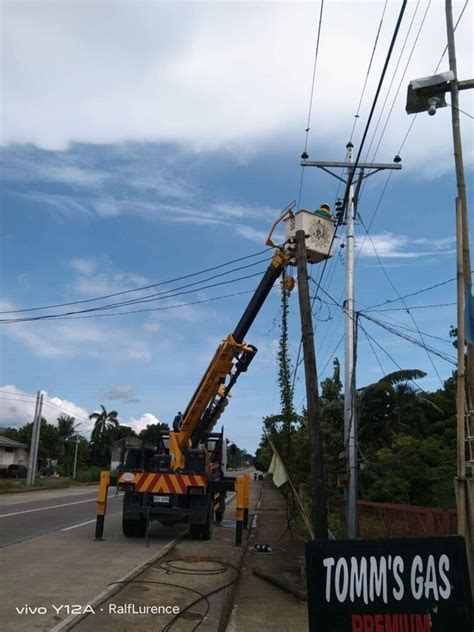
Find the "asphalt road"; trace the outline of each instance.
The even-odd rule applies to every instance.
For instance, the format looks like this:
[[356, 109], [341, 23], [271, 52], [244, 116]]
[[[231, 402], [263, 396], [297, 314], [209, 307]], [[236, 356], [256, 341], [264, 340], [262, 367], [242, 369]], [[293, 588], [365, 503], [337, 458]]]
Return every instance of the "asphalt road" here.
[[[45, 497], [38, 499], [35, 492], [24, 494], [14, 494], [12, 499], [7, 495], [0, 496], [0, 548], [11, 546], [55, 531], [70, 530], [95, 522], [95, 502], [97, 498], [97, 487], [86, 490], [56, 490]], [[122, 496], [115, 496], [113, 492], [109, 495], [107, 511], [108, 516], [121, 512]]]

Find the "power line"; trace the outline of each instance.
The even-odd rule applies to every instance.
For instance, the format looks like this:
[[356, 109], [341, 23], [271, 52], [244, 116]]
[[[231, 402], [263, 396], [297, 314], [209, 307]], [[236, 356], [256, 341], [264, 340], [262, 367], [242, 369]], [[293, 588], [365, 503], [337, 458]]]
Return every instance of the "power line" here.
[[[195, 289], [180, 292], [168, 293], [164, 296], [154, 295], [154, 298], [140, 299], [131, 302], [127, 302], [118, 304], [68, 312], [64, 312], [57, 314], [50, 314], [42, 316], [20, 318], [16, 319], [6, 319], [0, 320], [0, 322], [5, 324], [10, 323], [25, 322], [56, 319], [66, 316], [73, 316], [79, 314], [101, 311], [132, 304], [139, 304], [163, 300], [212, 288], [237, 282], [262, 275], [263, 271], [257, 273], [199, 287]], [[181, 287], [188, 287], [196, 284], [189, 284]]]
[[[389, 171], [384, 185], [369, 223], [368, 228], [370, 230], [379, 209], [381, 203], [389, 184], [391, 178], [394, 172]], [[410, 134], [418, 115], [416, 113], [411, 119], [410, 123], [399, 147], [396, 155], [400, 155]], [[466, 0], [454, 27], [454, 31], [456, 31], [462, 17], [469, 1], [470, 0]], [[434, 71], [435, 75], [448, 48], [448, 47], [446, 46]], [[426, 11], [424, 17], [415, 41], [416, 42], [419, 36], [426, 15]], [[362, 196], [365, 188], [365, 182], [361, 192]], [[358, 261], [361, 250], [359, 252], [356, 259], [356, 263]], [[385, 124], [384, 131], [388, 121], [388, 117]], [[410, 54], [410, 59], [413, 52], [413, 48]], [[405, 68], [404, 75], [405, 75], [407, 68]], [[362, 244], [365, 242], [365, 236]], [[380, 144], [381, 138], [377, 149]], [[400, 89], [400, 84], [398, 89]]]
[[[350, 171], [346, 186], [342, 207], [342, 211], [344, 210], [349, 201], [350, 191], [353, 183], [354, 175], [357, 169], [368, 133], [384, 80], [397, 38], [403, 17], [407, 4], [407, 0], [403, 0], [397, 21], [386, 57], [385, 61], [367, 121], [357, 155], [356, 159]], [[342, 221], [343, 212], [342, 212], [339, 221], [340, 224]]]
[[[407, 61], [394, 96], [392, 102], [389, 112], [386, 119], [377, 145], [372, 157], [372, 161], [374, 161], [386, 130], [388, 123], [390, 119], [403, 81], [423, 27], [429, 10], [431, 5], [431, 0], [429, 0], [413, 44]], [[379, 115], [377, 122], [366, 156], [368, 157], [370, 150], [375, 139], [380, 122], [384, 112], [391, 89], [409, 37], [419, 6], [421, 0], [418, 0], [403, 46], [387, 92], [386, 97]], [[364, 189], [366, 184], [364, 183]]]
[[[455, 32], [460, 21], [469, 2], [469, 0], [466, 0], [464, 5], [456, 22], [454, 28]], [[448, 49], [448, 45], [446, 45], [441, 56], [436, 68], [435, 69], [434, 74], [437, 74], [436, 73], [439, 68], [446, 53]]]
[[449, 303], [443, 303], [427, 305], [409, 306], [406, 308], [398, 308], [376, 309], [371, 309], [368, 311], [383, 312], [403, 311], [412, 310], [434, 308], [449, 306], [452, 306], [458, 304], [455, 302], [451, 302]]
[[[230, 294], [213, 297], [206, 299], [162, 307], [152, 308], [147, 308], [136, 310], [131, 310], [101, 314], [92, 314], [81, 316], [65, 316], [63, 317], [59, 316], [54, 319], [57, 320], [83, 319], [94, 318], [114, 317], [140, 313], [144, 313], [151, 312], [169, 310], [181, 308], [195, 305], [243, 295], [253, 294], [255, 290], [248, 290], [246, 291], [238, 292]], [[25, 322], [24, 320], [19, 322]]]
[[452, 277], [452, 278], [430, 286], [421, 289], [404, 295], [398, 298], [394, 299], [388, 299], [383, 302], [370, 306], [365, 309], [360, 311], [365, 313], [370, 311], [374, 311], [377, 307], [393, 303], [406, 298], [416, 296], [420, 294], [442, 286], [452, 282], [456, 280], [456, 277]]
[[[385, 348], [377, 342], [374, 337], [367, 332], [367, 331], [359, 321], [358, 325], [362, 330], [365, 334], [368, 339], [372, 340], [390, 360], [399, 370], [403, 370], [402, 368]], [[426, 393], [426, 392], [414, 379], [409, 380], [420, 390]]]
[[361, 316], [369, 320], [390, 333], [411, 343], [424, 349], [428, 352], [439, 357], [444, 360], [456, 366], [455, 358], [447, 354], [427, 345], [408, 335], [398, 331], [394, 328], [389, 325], [371, 317], [367, 316], [366, 314], [360, 313], [360, 317]]
[[[314, 92], [315, 80], [320, 41], [324, 4], [324, 0], [321, 1], [318, 26], [315, 50], [310, 96], [309, 101], [307, 123], [305, 131], [305, 140], [304, 153], [308, 152], [307, 151], [311, 121], [312, 108]], [[304, 173], [304, 169], [302, 166], [301, 172], [297, 208], [300, 207], [301, 196], [303, 184]]]
[[[373, 100], [368, 119], [366, 124], [357, 156], [349, 175], [346, 186], [342, 207], [342, 211], [339, 217], [329, 250], [331, 249], [335, 239], [337, 228], [342, 222], [345, 207], [348, 204], [350, 192], [354, 177], [367, 136], [380, 93], [398, 35], [405, 10], [407, 4], [407, 0], [403, 0], [402, 4], [389, 47], [381, 74]], [[292, 382], [292, 392], [293, 394], [299, 363], [299, 357], [301, 353], [302, 343], [300, 339], [299, 349]], [[326, 259], [319, 279], [318, 287], [321, 287], [321, 283], [327, 264], [328, 259]]]
[[359, 115], [369, 76], [378, 42], [379, 37], [383, 23], [386, 10], [388, 2], [388, 0], [385, 1], [380, 21], [376, 35], [365, 78], [356, 113], [354, 118], [355, 118], [351, 132], [349, 142], [352, 142], [352, 140], [356, 125], [359, 119]]
[[[401, 329], [404, 329], [410, 332], [414, 333], [418, 333], [418, 330], [407, 326], [403, 323], [400, 323], [400, 321], [396, 321], [392, 319], [387, 323], [387, 321], [381, 320], [379, 321], [390, 325], [396, 326]], [[424, 336], [438, 340], [448, 345], [452, 348], [452, 341], [442, 337], [427, 333], [422, 331], [423, 336]]]
[[[402, 150], [418, 116], [418, 113], [415, 113], [413, 116], [397, 153], [400, 154]], [[466, 8], [470, 0], [466, 0], [466, 1], [462, 9], [454, 27], [454, 33], [458, 26]], [[433, 73], [436, 74], [449, 47], [446, 45], [441, 56], [437, 65]]]
[[224, 263], [205, 269], [168, 280], [155, 283], [135, 288], [129, 289], [92, 298], [63, 303], [20, 309], [16, 310], [0, 311], [0, 314], [22, 313], [42, 310], [75, 305], [93, 302], [131, 293], [145, 290], [160, 286], [169, 284], [189, 278], [208, 273], [227, 266], [264, 254], [273, 249], [268, 248], [256, 253], [228, 261]]
[[[368, 236], [375, 254], [380, 267], [383, 271], [384, 275], [391, 286], [402, 302], [414, 325], [417, 331], [423, 344], [424, 340], [417, 323], [413, 315], [409, 310], [405, 302], [397, 288], [391, 279], [382, 262], [379, 256], [371, 235], [365, 225], [359, 213], [359, 218], [367, 236]], [[443, 381], [431, 356], [427, 350], [429, 360], [442, 386], [443, 386]], [[426, 12], [425, 15], [426, 18]]]
[[380, 360], [370, 339], [367, 335], [365, 329], [362, 329], [363, 332], [371, 349], [374, 356], [381, 370], [382, 376], [384, 376], [385, 372], [382, 365]]
[[343, 333], [333, 350], [329, 355], [328, 359], [322, 369], [319, 377], [321, 379], [331, 359], [337, 351], [342, 342], [344, 338], [344, 334]]

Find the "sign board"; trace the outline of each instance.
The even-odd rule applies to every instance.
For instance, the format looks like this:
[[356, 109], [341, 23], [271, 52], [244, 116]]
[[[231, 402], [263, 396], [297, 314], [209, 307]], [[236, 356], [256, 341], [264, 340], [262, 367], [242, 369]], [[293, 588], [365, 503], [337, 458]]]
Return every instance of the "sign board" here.
[[306, 562], [310, 632], [473, 632], [472, 599], [464, 538], [458, 536], [376, 540], [312, 541], [306, 543]]

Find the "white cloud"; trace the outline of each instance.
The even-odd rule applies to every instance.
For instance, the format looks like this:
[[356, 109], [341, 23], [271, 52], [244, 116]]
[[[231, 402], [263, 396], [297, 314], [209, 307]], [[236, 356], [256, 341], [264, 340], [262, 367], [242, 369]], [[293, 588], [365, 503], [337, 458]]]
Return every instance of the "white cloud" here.
[[96, 259], [90, 258], [84, 258], [79, 257], [72, 259], [68, 262], [71, 268], [83, 275], [89, 277], [93, 275], [97, 271], [98, 263]]
[[125, 403], [135, 403], [139, 401], [136, 393], [136, 389], [133, 385], [129, 384], [118, 384], [110, 387], [103, 395], [106, 399], [113, 400], [121, 401]]
[[[52, 359], [83, 357], [89, 357], [93, 359], [106, 359], [125, 362], [129, 360], [151, 361], [152, 355], [149, 343], [146, 339], [130, 335], [128, 330], [122, 327], [111, 324], [95, 323], [86, 320], [70, 319], [72, 320], [28, 322], [5, 325], [3, 331], [4, 335], [19, 342], [37, 356]], [[7, 301], [0, 301], [0, 309], [5, 310], [15, 309], [15, 305]]]
[[[80, 275], [73, 281], [72, 286], [73, 291], [79, 296], [83, 298], [87, 298], [107, 295], [144, 286], [147, 282], [146, 278], [138, 274], [131, 272], [127, 272], [113, 271], [111, 259], [103, 257], [77, 257], [70, 260], [66, 263]], [[125, 296], [123, 300], [138, 298], [144, 295], [145, 291], [138, 291], [129, 296]], [[148, 295], [150, 290], [146, 291]]]
[[449, 255], [454, 252], [455, 238], [427, 239], [429, 238], [413, 238], [403, 235], [388, 233], [372, 234], [371, 239], [362, 237], [356, 239], [356, 248], [361, 257], [367, 257], [369, 258], [378, 256], [382, 258], [393, 258], [408, 259], [432, 256]]
[[[194, 150], [225, 148], [241, 157], [278, 137], [301, 139], [307, 108], [319, 4], [299, 2], [254, 2], [250, 16], [246, 3], [78, 2], [30, 2], [3, 2], [2, 123], [4, 143], [33, 143], [43, 148], [63, 149], [72, 141], [91, 143], [118, 143], [127, 140], [173, 142]], [[340, 153], [350, 131], [383, 6], [381, 2], [326, 2], [316, 80], [310, 150], [322, 144]], [[379, 128], [380, 133], [399, 85], [399, 93], [378, 154], [393, 156], [411, 120], [404, 112], [408, 80], [432, 73], [445, 44], [444, 4], [433, 2], [404, 78], [404, 70], [427, 4], [423, 1], [419, 7], [408, 6], [380, 100], [381, 108], [413, 14], [417, 10]], [[430, 178], [452, 168], [449, 107], [435, 117], [419, 116], [403, 153], [404, 163]], [[356, 132], [356, 142], [363, 129], [399, 11], [399, 3], [389, 1]], [[470, 22], [473, 10], [469, 6], [456, 33], [460, 78], [472, 77]], [[77, 185], [99, 183], [102, 175], [66, 166], [54, 175]], [[472, 161], [472, 131], [465, 125], [466, 161]], [[461, 108], [472, 112], [472, 90], [461, 93]], [[455, 19], [464, 3], [454, 2]], [[449, 67], [446, 57], [439, 70]], [[352, 35], [357, 32], [357, 46]]]
[[[33, 420], [36, 401], [36, 394], [31, 394], [23, 391], [14, 385], [5, 385], [0, 387], [1, 394], [0, 401], [0, 426], [18, 427], [30, 422]], [[48, 422], [57, 425], [57, 417], [63, 414], [75, 417], [77, 424], [82, 424], [78, 429], [80, 433], [87, 433], [94, 424], [88, 418], [88, 414], [85, 409], [70, 401], [55, 396], [51, 397], [46, 391], [42, 391], [43, 395], [43, 407], [42, 416], [46, 418]]]
[[141, 430], [146, 429], [146, 426], [160, 423], [160, 420], [156, 416], [151, 413], [144, 413], [141, 417], [137, 419], [133, 417], [127, 420], [122, 422], [122, 425], [131, 426], [138, 434]]

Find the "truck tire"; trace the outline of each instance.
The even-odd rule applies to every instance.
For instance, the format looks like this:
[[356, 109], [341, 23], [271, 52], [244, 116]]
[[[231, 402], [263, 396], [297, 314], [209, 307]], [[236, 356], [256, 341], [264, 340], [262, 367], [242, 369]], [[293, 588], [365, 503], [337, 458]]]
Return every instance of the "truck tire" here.
[[144, 537], [146, 530], [146, 521], [143, 517], [137, 520], [122, 518], [122, 530], [125, 537]]
[[209, 504], [207, 518], [206, 523], [202, 527], [202, 540], [211, 540], [214, 526], [214, 509], [212, 499]]
[[214, 524], [214, 511], [212, 499], [210, 497], [207, 509], [206, 518], [206, 522], [203, 524], [199, 524], [189, 523], [189, 535], [191, 539], [197, 539], [210, 540], [212, 536]]
[[196, 540], [201, 538], [202, 530], [203, 525], [190, 523], [189, 526], [189, 534], [190, 538]]

